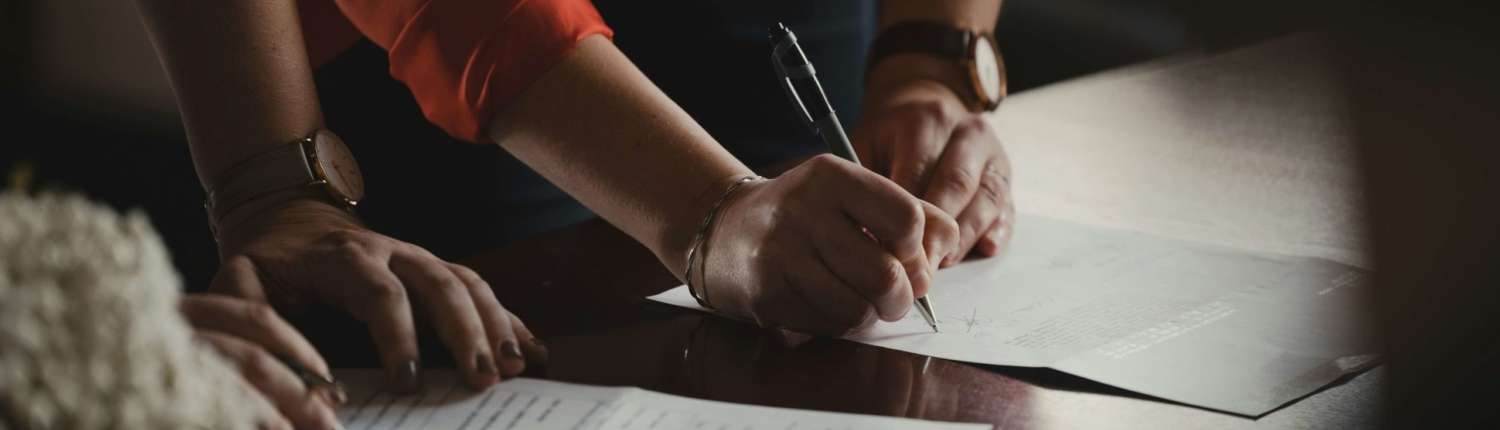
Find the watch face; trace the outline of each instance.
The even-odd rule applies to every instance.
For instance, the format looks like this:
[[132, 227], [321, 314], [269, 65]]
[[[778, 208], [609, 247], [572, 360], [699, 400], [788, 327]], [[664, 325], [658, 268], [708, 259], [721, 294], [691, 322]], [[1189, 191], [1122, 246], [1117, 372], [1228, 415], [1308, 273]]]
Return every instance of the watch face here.
[[314, 139], [314, 149], [316, 153], [316, 163], [324, 178], [328, 183], [329, 191], [336, 197], [344, 200], [351, 205], [356, 203], [364, 197], [364, 184], [360, 170], [351, 153], [338, 137], [327, 130], [318, 131]]
[[991, 41], [988, 37], [977, 37], [973, 46], [973, 70], [976, 90], [986, 105], [993, 105], [1004, 96], [1003, 70]]

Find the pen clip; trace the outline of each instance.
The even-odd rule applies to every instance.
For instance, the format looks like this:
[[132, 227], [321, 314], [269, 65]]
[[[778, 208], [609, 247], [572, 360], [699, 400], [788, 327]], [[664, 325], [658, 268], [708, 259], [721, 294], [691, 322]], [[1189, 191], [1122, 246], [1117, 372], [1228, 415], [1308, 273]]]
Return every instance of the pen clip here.
[[[788, 98], [794, 102], [796, 109], [800, 114], [802, 120], [809, 126], [814, 126], [814, 120], [805, 103], [797, 92], [792, 83], [793, 76], [782, 62], [782, 55], [786, 50], [791, 48], [792, 39], [788, 38], [776, 44], [771, 51], [771, 57], [772, 63], [778, 75], [778, 81], [786, 93]], [[812, 76], [814, 72], [811, 65], [803, 65], [792, 71], [800, 78]]]

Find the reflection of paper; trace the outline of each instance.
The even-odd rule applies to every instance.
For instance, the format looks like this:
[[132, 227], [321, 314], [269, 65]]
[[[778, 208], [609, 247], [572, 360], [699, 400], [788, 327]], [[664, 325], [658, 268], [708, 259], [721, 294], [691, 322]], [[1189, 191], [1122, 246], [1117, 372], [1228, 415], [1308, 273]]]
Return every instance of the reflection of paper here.
[[[973, 363], [1051, 368], [1153, 396], [1246, 415], [1260, 415], [1312, 391], [1346, 373], [1368, 367], [1371, 347], [1361, 342], [1358, 286], [1367, 274], [1364, 270], [1323, 260], [1255, 254], [1023, 215], [1005, 259], [971, 262], [938, 272], [931, 297], [943, 333], [933, 334], [915, 311], [899, 322], [880, 324], [850, 340], [895, 349]], [[698, 308], [684, 288], [677, 288], [652, 298], [663, 303]]]
[[427, 371], [424, 386], [420, 393], [396, 398], [380, 390], [381, 373], [376, 370], [336, 370], [334, 375], [346, 385], [350, 400], [338, 413], [341, 422], [350, 430], [441, 429], [476, 430], [521, 429], [635, 430], [710, 429], [758, 430], [841, 429], [906, 429], [959, 430], [991, 429], [991, 425], [934, 422], [908, 419], [742, 405], [680, 397], [633, 388], [587, 386], [525, 378], [509, 380], [482, 392], [476, 392], [462, 387], [453, 371]]

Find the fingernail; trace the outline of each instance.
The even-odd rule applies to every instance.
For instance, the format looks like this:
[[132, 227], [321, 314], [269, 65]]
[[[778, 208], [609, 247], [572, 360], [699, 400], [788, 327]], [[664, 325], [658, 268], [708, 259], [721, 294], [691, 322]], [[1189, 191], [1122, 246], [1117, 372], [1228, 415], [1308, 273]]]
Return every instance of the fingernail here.
[[394, 390], [400, 393], [412, 393], [419, 389], [421, 384], [419, 363], [415, 360], [408, 360], [398, 365], [393, 371], [390, 377]]
[[474, 367], [480, 374], [489, 375], [493, 375], [499, 373], [494, 362], [487, 353], [478, 353], [474, 358]]
[[550, 353], [545, 343], [537, 338], [533, 337], [528, 340], [536, 347], [539, 356], [533, 358], [539, 361], [545, 362], [548, 358]]
[[500, 350], [504, 357], [514, 359], [525, 359], [517, 343], [512, 340], [507, 340], [502, 343]]

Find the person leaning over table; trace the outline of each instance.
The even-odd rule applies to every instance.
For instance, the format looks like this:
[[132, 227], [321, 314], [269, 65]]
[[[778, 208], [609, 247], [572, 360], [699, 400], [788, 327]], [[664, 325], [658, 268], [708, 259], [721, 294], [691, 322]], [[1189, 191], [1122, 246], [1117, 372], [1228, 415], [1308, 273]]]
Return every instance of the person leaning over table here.
[[[388, 52], [391, 74], [405, 83], [429, 120], [452, 135], [469, 141], [496, 143], [655, 253], [666, 268], [695, 287], [718, 309], [768, 325], [821, 334], [840, 334], [878, 320], [899, 320], [930, 287], [933, 269], [958, 261], [972, 249], [989, 256], [1001, 250], [1010, 232], [1009, 166], [994, 131], [978, 116], [1004, 93], [967, 88], [969, 77], [956, 61], [896, 49], [871, 70], [865, 120], [855, 126], [855, 142], [877, 173], [827, 155], [814, 157], [771, 179], [757, 178], [640, 73], [611, 43], [612, 32], [584, 0], [508, 0], [359, 2], [339, 0], [338, 7], [357, 29]], [[209, 291], [286, 308], [322, 301], [349, 312], [367, 325], [395, 388], [414, 389], [419, 370], [413, 306], [422, 307], [469, 384], [480, 388], [521, 372], [526, 358], [546, 356], [544, 348], [471, 269], [442, 260], [422, 248], [365, 228], [349, 209], [363, 193], [363, 179], [351, 154], [324, 126], [294, 1], [212, 3], [139, 0], [140, 8], [176, 92], [219, 247], [221, 266]], [[880, 17], [883, 29], [918, 21], [988, 32], [999, 2], [887, 2]], [[690, 249], [711, 212], [717, 216], [688, 279]], [[275, 401], [299, 425], [318, 423], [308, 415]], [[285, 339], [252, 339], [275, 351]], [[314, 176], [325, 185], [305, 185]]]

